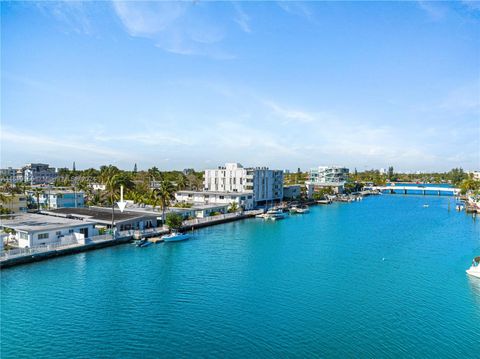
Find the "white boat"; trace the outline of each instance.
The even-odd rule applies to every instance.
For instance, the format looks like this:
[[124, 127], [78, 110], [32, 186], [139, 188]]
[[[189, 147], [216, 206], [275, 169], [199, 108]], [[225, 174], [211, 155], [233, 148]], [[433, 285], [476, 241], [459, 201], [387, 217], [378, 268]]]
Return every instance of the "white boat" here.
[[275, 209], [271, 209], [265, 213], [264, 218], [266, 219], [273, 220], [277, 220], [284, 219], [286, 215], [285, 214], [282, 210]]
[[423, 206], [424, 208], [428, 208], [430, 206], [428, 204], [424, 204]]
[[181, 241], [186, 240], [190, 238], [190, 235], [186, 233], [172, 232], [172, 233], [165, 235], [161, 237], [164, 241], [164, 242], [168, 242]]
[[471, 267], [467, 270], [466, 269], [466, 273], [472, 276], [480, 278], [480, 256], [478, 256], [473, 259]]
[[300, 206], [302, 207], [297, 207], [296, 212], [300, 214], [307, 213], [309, 212], [309, 207], [307, 206]]

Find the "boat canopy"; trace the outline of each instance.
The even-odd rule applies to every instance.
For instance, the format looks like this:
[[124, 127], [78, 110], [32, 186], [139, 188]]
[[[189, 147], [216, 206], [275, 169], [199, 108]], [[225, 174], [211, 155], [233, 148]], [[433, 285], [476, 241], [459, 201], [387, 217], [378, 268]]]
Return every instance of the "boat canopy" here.
[[474, 261], [478, 263], [480, 263], [480, 256], [478, 256], [474, 258]]

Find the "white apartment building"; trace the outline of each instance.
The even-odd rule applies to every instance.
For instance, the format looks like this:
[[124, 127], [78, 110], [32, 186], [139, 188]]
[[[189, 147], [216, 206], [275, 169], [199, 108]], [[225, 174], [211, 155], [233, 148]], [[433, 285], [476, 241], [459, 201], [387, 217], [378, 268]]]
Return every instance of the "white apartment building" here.
[[51, 183], [56, 179], [57, 175], [55, 168], [51, 167], [47, 164], [37, 163], [32, 163], [25, 165], [22, 169], [24, 182], [32, 184], [40, 184]]
[[266, 167], [254, 167], [244, 168], [240, 163], [228, 163], [223, 166], [216, 169], [205, 170], [204, 186], [206, 192], [227, 192], [242, 193], [253, 192], [254, 205], [261, 205], [270, 202], [281, 201], [283, 198], [283, 171], [279, 170], [271, 170]]
[[307, 194], [308, 198], [311, 198], [316, 190], [326, 187], [330, 187], [337, 193], [342, 193], [343, 191], [345, 182], [348, 180], [348, 176], [349, 172], [348, 168], [337, 166], [318, 166], [320, 167], [311, 168], [309, 176], [309, 180], [306, 182]]

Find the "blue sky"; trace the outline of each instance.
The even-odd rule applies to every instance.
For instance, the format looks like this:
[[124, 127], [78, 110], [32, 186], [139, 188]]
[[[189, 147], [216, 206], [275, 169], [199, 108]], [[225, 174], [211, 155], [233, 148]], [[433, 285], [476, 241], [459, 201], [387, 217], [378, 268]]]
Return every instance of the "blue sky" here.
[[468, 169], [479, 169], [480, 135], [480, 6], [478, 2], [215, 2], [1, 2], [1, 29], [1, 166], [19, 166], [27, 162], [47, 162], [59, 167], [70, 166], [74, 160], [80, 169], [110, 163], [129, 170], [136, 162], [141, 169], [155, 165], [162, 169], [207, 168], [230, 162], [292, 169], [334, 164], [362, 170], [392, 165], [399, 170], [445, 170], [459, 166]]

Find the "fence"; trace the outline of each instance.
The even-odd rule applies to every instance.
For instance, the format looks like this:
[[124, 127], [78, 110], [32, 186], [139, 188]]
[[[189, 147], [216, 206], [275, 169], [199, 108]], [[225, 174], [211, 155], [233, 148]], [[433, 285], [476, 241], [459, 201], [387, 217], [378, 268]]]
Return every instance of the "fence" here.
[[[59, 250], [83, 246], [85, 244], [79, 242], [73, 235], [69, 237], [64, 237], [61, 242], [38, 246], [31, 248], [18, 248], [0, 252], [0, 262], [7, 259]], [[252, 210], [254, 211], [249, 211], [223, 214], [204, 218], [199, 218], [191, 220], [187, 220], [183, 222], [183, 226], [187, 227], [200, 224], [219, 221], [239, 217], [252, 216], [263, 212], [263, 210]], [[135, 230], [117, 231], [115, 235], [115, 239], [130, 237], [136, 237], [147, 236], [156, 234], [160, 234], [168, 232], [166, 229], [160, 227], [158, 228], [152, 228], [141, 230]], [[112, 240], [114, 238], [112, 234], [104, 234], [91, 237], [85, 239], [85, 243], [98, 243]]]

